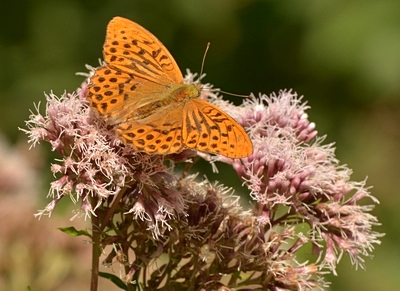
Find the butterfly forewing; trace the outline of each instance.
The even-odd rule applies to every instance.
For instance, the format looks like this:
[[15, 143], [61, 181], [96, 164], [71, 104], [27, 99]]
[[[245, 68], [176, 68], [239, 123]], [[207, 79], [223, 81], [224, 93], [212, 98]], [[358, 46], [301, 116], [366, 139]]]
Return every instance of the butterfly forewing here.
[[127, 19], [119, 17], [115, 17], [110, 22], [107, 28], [106, 40], [103, 49], [104, 58], [107, 63], [121, 70], [141, 77], [142, 78], [161, 84], [182, 83], [183, 78], [178, 66], [174, 59], [168, 51], [157, 38], [143, 27]]

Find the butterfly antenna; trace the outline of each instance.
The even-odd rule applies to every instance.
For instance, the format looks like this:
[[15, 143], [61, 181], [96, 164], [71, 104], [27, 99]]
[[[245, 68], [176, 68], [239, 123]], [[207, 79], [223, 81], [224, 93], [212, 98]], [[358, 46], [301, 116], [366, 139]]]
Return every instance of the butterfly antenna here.
[[[219, 89], [212, 89], [209, 91], [216, 91], [233, 96], [245, 98], [251, 97], [247, 95], [243, 95], [231, 93], [224, 91], [223, 91]], [[206, 56], [208, 52], [210, 46], [210, 42], [208, 42], [207, 45], [205, 52], [203, 56], [202, 64], [201, 66], [200, 77], [201, 77], [203, 72]]]
[[218, 90], [218, 92], [233, 96], [245, 98], [248, 98], [252, 96], [248, 95], [236, 94], [220, 90]]
[[203, 56], [201, 67], [200, 76], [201, 78], [203, 71], [205, 62], [206, 56], [208, 52], [210, 46], [210, 42], [208, 42], [207, 45], [205, 52]]

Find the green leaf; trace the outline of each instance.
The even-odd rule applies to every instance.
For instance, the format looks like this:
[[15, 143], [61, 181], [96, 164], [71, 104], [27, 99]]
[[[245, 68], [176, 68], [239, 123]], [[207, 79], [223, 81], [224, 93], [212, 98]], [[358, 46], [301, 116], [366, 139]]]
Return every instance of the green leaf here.
[[118, 277], [112, 274], [103, 272], [99, 272], [99, 276], [104, 278], [108, 279], [120, 288], [124, 290], [127, 290], [127, 285]]
[[68, 227], [64, 228], [60, 227], [58, 229], [67, 234], [73, 237], [80, 236], [86, 236], [90, 238], [92, 238], [88, 231], [84, 230], [78, 230], [73, 227]]

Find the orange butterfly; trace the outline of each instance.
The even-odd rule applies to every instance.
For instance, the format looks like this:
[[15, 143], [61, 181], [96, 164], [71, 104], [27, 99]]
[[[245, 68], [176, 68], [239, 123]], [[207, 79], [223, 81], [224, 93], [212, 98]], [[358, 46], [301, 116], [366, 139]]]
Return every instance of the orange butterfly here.
[[150, 154], [169, 154], [179, 152], [187, 148], [209, 153], [219, 154], [232, 158], [242, 158], [251, 155], [253, 151], [252, 143], [245, 131], [233, 118], [208, 102], [198, 98], [201, 92], [201, 86], [197, 84], [184, 84], [182, 74], [177, 64], [171, 55], [161, 42], [147, 30], [136, 23], [121, 17], [115, 17], [108, 23], [106, 38], [103, 48], [103, 53], [106, 65], [96, 69], [89, 83], [87, 97], [91, 106], [108, 124], [113, 126], [117, 134], [125, 144], [130, 145], [138, 151]]

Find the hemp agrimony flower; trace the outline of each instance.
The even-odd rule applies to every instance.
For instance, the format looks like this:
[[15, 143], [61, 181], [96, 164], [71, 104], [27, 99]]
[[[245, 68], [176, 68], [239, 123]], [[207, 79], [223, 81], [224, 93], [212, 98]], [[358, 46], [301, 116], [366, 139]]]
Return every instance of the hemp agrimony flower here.
[[[245, 210], [233, 190], [189, 171], [197, 153], [188, 149], [172, 156], [147, 155], [122, 144], [115, 136], [114, 132], [89, 109], [86, 99], [86, 82], [77, 92], [58, 97], [53, 94], [46, 95], [46, 114], [33, 113], [27, 122], [29, 141], [33, 146], [42, 141], [47, 141], [60, 156], [50, 168], [56, 180], [50, 184], [49, 195], [53, 201], [35, 215], [51, 215], [60, 200], [69, 195], [74, 203], [80, 203], [80, 209], [75, 215], [90, 218], [92, 222], [91, 233], [85, 233], [92, 241], [94, 252], [92, 267], [92, 291], [97, 286], [93, 278], [97, 276], [102, 249], [112, 245], [111, 252], [102, 260], [106, 266], [117, 260], [125, 269], [120, 281], [129, 290], [307, 290], [326, 287], [323, 276], [328, 272], [334, 272], [342, 255], [347, 254], [356, 266], [364, 267], [364, 257], [370, 256], [374, 244], [379, 244], [380, 234], [372, 230], [373, 225], [380, 225], [370, 213], [374, 205], [357, 204], [363, 197], [378, 203], [365, 186], [365, 181], [353, 182], [350, 178], [351, 170], [344, 166], [335, 158], [333, 144], [325, 145], [305, 112], [309, 107], [291, 91], [281, 91], [278, 95], [251, 97], [240, 106], [235, 106], [213, 94], [203, 90], [203, 96], [236, 119], [248, 132], [254, 147], [254, 153], [245, 159], [232, 159], [222, 156], [199, 155], [214, 165], [219, 162], [231, 165], [247, 189], [254, 206]], [[314, 260], [301, 261], [300, 253], [309, 252], [310, 247], [314, 255]], [[175, 163], [185, 163], [185, 171], [181, 174], [175, 170]], [[194, 75], [189, 73], [185, 80], [194, 83]]]

